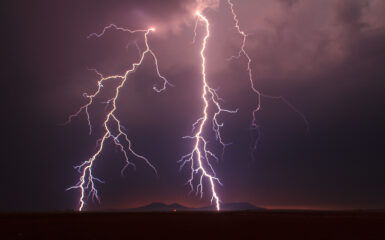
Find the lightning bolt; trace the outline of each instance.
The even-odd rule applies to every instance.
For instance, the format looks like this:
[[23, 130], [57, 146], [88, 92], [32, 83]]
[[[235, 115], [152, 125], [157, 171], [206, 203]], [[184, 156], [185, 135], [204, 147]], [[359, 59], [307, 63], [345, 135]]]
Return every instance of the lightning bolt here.
[[300, 116], [306, 125], [308, 132], [309, 130], [309, 124], [307, 119], [303, 113], [301, 112], [291, 103], [283, 96], [275, 96], [267, 95], [263, 93], [255, 87], [252, 71], [252, 60], [245, 48], [246, 43], [248, 35], [241, 28], [239, 24], [239, 20], [237, 15], [234, 9], [234, 5], [231, 0], [226, 0], [229, 6], [232, 14], [235, 25], [234, 26], [239, 34], [242, 36], [242, 41], [238, 55], [230, 57], [229, 60], [239, 59], [242, 55], [246, 58], [247, 62], [247, 70], [249, 78], [250, 86], [252, 90], [257, 96], [257, 107], [252, 110], [252, 118], [250, 126], [252, 130], [256, 130], [258, 132], [258, 136], [253, 145], [251, 155], [254, 160], [254, 153], [257, 147], [259, 141], [260, 133], [260, 127], [257, 123], [256, 118], [257, 113], [261, 110], [262, 106], [262, 98], [274, 99], [282, 101], [284, 103], [296, 113]]
[[[125, 84], [129, 75], [139, 67], [148, 54], [153, 58], [157, 76], [162, 82], [161, 86], [154, 85], [152, 89], [159, 93], [165, 90], [168, 85], [172, 86], [165, 77], [160, 74], [158, 63], [158, 59], [149, 46], [148, 35], [156, 30], [152, 28], [144, 30], [131, 30], [111, 24], [105, 27], [101, 33], [91, 33], [88, 38], [98, 38], [103, 36], [108, 30], [112, 29], [129, 33], [143, 33], [146, 48], [142, 51], [136, 41], [135, 44], [139, 52], [139, 60], [121, 75], [104, 76], [95, 69], [90, 69], [98, 75], [97, 90], [91, 94], [84, 93], [83, 95], [88, 101], [73, 114], [69, 116], [65, 124], [71, 123], [72, 119], [85, 112], [88, 124], [90, 136], [93, 132], [90, 115], [88, 109], [93, 104], [96, 97], [102, 92], [103, 84], [108, 81], [119, 80], [119, 84], [115, 89], [113, 97], [104, 102], [106, 106], [106, 113], [103, 125], [104, 135], [96, 141], [97, 150], [89, 159], [74, 167], [81, 175], [76, 185], [68, 188], [67, 190], [80, 189], [79, 211], [83, 210], [86, 204], [86, 200], [90, 198], [100, 201], [95, 182], [104, 182], [93, 175], [93, 165], [103, 150], [107, 140], [111, 140], [120, 150], [124, 158], [125, 164], [121, 171], [122, 176], [127, 167], [131, 166], [136, 169], [135, 164], [129, 160], [129, 155], [142, 160], [157, 174], [157, 170], [147, 158], [137, 153], [133, 150], [131, 142], [115, 113], [118, 108], [116, 104], [121, 89]], [[197, 11], [192, 44], [196, 42], [198, 23], [204, 23], [205, 31], [200, 52], [201, 62], [201, 70], [202, 92], [201, 99], [203, 104], [202, 115], [192, 125], [192, 136], [183, 137], [194, 141], [194, 148], [179, 160], [181, 170], [188, 165], [191, 173], [186, 185], [190, 186], [191, 191], [203, 198], [204, 190], [204, 183], [208, 183], [211, 195], [211, 205], [214, 201], [215, 208], [219, 211], [221, 201], [216, 189], [218, 185], [223, 185], [214, 170], [213, 161], [219, 161], [219, 157], [209, 149], [209, 143], [206, 129], [210, 125], [217, 141], [222, 147], [222, 158], [226, 145], [221, 134], [221, 128], [225, 125], [217, 119], [223, 113], [235, 114], [238, 110], [230, 110], [223, 108], [220, 103], [222, 100], [215, 89], [210, 86], [207, 80], [206, 67], [206, 54], [207, 43], [210, 37], [210, 22], [201, 12]], [[250, 128], [258, 132], [258, 136], [252, 146], [252, 159], [260, 137], [260, 127], [257, 123], [256, 116], [262, 107], [262, 98], [281, 100], [302, 118], [308, 127], [308, 122], [304, 115], [299, 111], [284, 97], [267, 95], [256, 88], [253, 77], [252, 68], [252, 60], [246, 49], [247, 34], [240, 27], [238, 17], [234, 9], [234, 5], [231, 0], [227, 0], [234, 20], [234, 26], [242, 40], [238, 55], [232, 57], [228, 60], [235, 60], [245, 56], [247, 63], [247, 69], [251, 90], [257, 95], [257, 107], [252, 110]]]
[[[224, 150], [227, 145], [223, 141], [220, 130], [225, 124], [218, 122], [218, 116], [223, 112], [232, 113], [236, 113], [237, 110], [233, 111], [222, 108], [220, 104], [221, 99], [213, 88], [208, 85], [206, 73], [206, 61], [205, 52], [208, 40], [210, 36], [210, 24], [207, 18], [198, 10], [195, 15], [197, 16], [194, 28], [194, 34], [192, 43], [195, 43], [197, 32], [196, 32], [199, 20], [205, 24], [206, 35], [204, 37], [202, 47], [200, 52], [201, 58], [202, 80], [202, 93], [201, 97], [204, 104], [203, 109], [203, 116], [196, 121], [193, 125], [194, 136], [183, 137], [195, 140], [194, 149], [189, 153], [183, 156], [178, 162], [181, 163], [180, 170], [189, 163], [191, 174], [187, 182], [191, 189], [191, 192], [195, 192], [203, 198], [203, 182], [206, 178], [208, 180], [211, 192], [211, 202], [215, 201], [216, 210], [220, 211], [220, 200], [216, 190], [216, 185], [222, 185], [213, 168], [211, 161], [220, 159], [212, 152], [208, 148], [208, 142], [204, 131], [208, 122], [212, 121], [212, 129], [215, 133], [216, 139], [222, 146], [222, 158]], [[230, 57], [230, 60], [238, 59], [244, 56], [247, 60], [247, 67], [248, 77], [252, 91], [257, 95], [257, 104], [256, 108], [252, 110], [252, 118], [250, 126], [251, 130], [256, 130], [258, 135], [253, 144], [251, 154], [254, 160], [254, 153], [258, 144], [260, 136], [260, 127], [257, 123], [256, 116], [262, 107], [262, 98], [281, 100], [302, 118], [308, 128], [308, 122], [305, 116], [283, 96], [273, 96], [265, 94], [256, 88], [253, 77], [252, 68], [252, 60], [245, 48], [248, 35], [240, 28], [238, 17], [234, 9], [234, 5], [231, 0], [227, 0], [231, 11], [237, 32], [243, 37], [238, 55]], [[212, 103], [217, 111], [214, 114], [210, 115], [208, 110]], [[198, 183], [194, 186], [194, 180], [197, 175]]]
[[[196, 13], [197, 19], [205, 24], [205, 34], [200, 54], [201, 58], [202, 90], [201, 98], [203, 102], [203, 116], [196, 121], [193, 125], [193, 133], [195, 130], [195, 134], [192, 136], [183, 137], [186, 138], [193, 139], [195, 142], [193, 150], [189, 153], [183, 156], [178, 162], [181, 163], [180, 170], [187, 164], [190, 164], [191, 174], [187, 182], [191, 189], [191, 192], [195, 191], [202, 199], [203, 195], [203, 180], [208, 180], [211, 192], [211, 203], [215, 202], [215, 206], [218, 211], [220, 210], [220, 200], [216, 190], [216, 184], [222, 185], [221, 180], [217, 177], [215, 172], [211, 163], [212, 160], [218, 160], [218, 158], [213, 152], [208, 149], [208, 142], [205, 137], [204, 130], [208, 122], [211, 120], [212, 124], [212, 130], [214, 131], [216, 138], [223, 147], [223, 150], [226, 145], [222, 139], [220, 129], [224, 124], [219, 122], [217, 117], [223, 112], [232, 113], [236, 113], [237, 110], [234, 111], [223, 109], [219, 103], [220, 99], [215, 89], [211, 88], [207, 82], [206, 69], [206, 60], [205, 53], [207, 42], [210, 36], [210, 25], [208, 19], [198, 11]], [[211, 103], [216, 107], [216, 111], [211, 117], [208, 110]], [[197, 175], [198, 183], [194, 186], [195, 175]], [[194, 40], [195, 42], [196, 30], [196, 25], [194, 31]]]
[[[97, 150], [89, 159], [74, 168], [81, 174], [78, 183], [74, 186], [68, 188], [67, 190], [76, 189], [80, 189], [79, 211], [83, 210], [87, 200], [91, 195], [93, 199], [100, 201], [97, 189], [95, 185], [95, 181], [103, 183], [103, 181], [93, 175], [93, 164], [102, 152], [107, 140], [111, 139], [112, 141], [121, 151], [125, 161], [125, 165], [121, 171], [121, 175], [129, 165], [136, 169], [135, 164], [129, 160], [129, 154], [143, 161], [157, 174], [157, 170], [150, 162], [147, 158], [135, 152], [132, 147], [132, 144], [127, 134], [123, 131], [123, 127], [120, 122], [115, 113], [117, 109], [116, 101], [119, 97], [119, 93], [121, 89], [125, 84], [129, 75], [133, 72], [140, 66], [147, 55], [151, 55], [154, 61], [157, 76], [162, 82], [161, 86], [154, 85], [153, 89], [159, 93], [165, 90], [167, 85], [172, 85], [160, 73], [158, 64], [158, 60], [155, 54], [149, 46], [148, 39], [149, 34], [155, 31], [155, 28], [150, 28], [146, 30], [132, 30], [119, 27], [112, 24], [103, 29], [102, 33], [92, 33], [87, 38], [101, 37], [110, 29], [114, 29], [132, 34], [135, 33], [143, 33], [146, 49], [141, 53], [138, 61], [132, 64], [132, 66], [121, 75], [116, 75], [104, 76], [96, 70], [91, 68], [100, 78], [97, 83], [97, 90], [91, 95], [84, 93], [84, 97], [88, 99], [87, 103], [80, 107], [78, 111], [68, 117], [66, 124], [70, 123], [72, 119], [80, 115], [80, 113], [85, 112], [87, 118], [89, 129], [89, 135], [93, 132], [88, 108], [93, 104], [95, 99], [101, 92], [103, 87], [103, 83], [114, 80], [120, 80], [120, 84], [116, 87], [114, 96], [105, 102], [108, 110], [103, 124], [104, 135], [97, 141]], [[113, 124], [117, 125], [116, 129], [110, 129]]]

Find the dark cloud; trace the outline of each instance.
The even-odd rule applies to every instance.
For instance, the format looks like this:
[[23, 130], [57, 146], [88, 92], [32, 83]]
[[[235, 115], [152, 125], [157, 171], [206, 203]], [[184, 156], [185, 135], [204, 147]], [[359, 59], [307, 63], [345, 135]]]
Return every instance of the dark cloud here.
[[277, 0], [279, 1], [283, 4], [289, 7], [291, 7], [299, 2], [299, 0]]
[[[382, 15], [374, 14], [380, 8], [385, 10], [384, 4], [377, 1], [325, 1], [297, 1], [294, 8], [282, 8], [273, 1], [253, 1], [251, 9], [256, 9], [262, 5], [264, 10], [253, 15], [252, 11], [248, 12], [246, 6], [239, 11], [240, 15], [246, 15], [249, 19], [254, 17], [254, 21], [243, 21], [242, 25], [250, 34], [248, 48], [254, 53], [255, 68], [259, 76], [263, 78], [291, 78], [302, 79], [321, 74], [345, 63], [355, 61], [349, 59], [357, 49], [357, 43], [358, 39], [380, 38], [385, 29], [385, 20]], [[359, 49], [373, 47], [369, 45], [361, 45]]]
[[336, 19], [338, 23], [343, 25], [348, 28], [350, 28], [353, 30], [358, 31], [362, 29], [363, 27], [368, 26], [367, 22], [366, 24], [362, 21], [363, 9], [369, 7], [369, 1], [339, 1], [336, 5]]

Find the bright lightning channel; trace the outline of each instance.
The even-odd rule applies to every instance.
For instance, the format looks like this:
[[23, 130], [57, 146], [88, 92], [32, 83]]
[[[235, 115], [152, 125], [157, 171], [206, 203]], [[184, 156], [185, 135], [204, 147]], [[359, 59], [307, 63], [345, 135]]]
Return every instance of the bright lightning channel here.
[[[86, 115], [89, 127], [89, 133], [92, 134], [92, 127], [90, 119], [90, 115], [88, 109], [94, 102], [94, 98], [97, 97], [102, 90], [104, 82], [111, 80], [120, 80], [120, 84], [116, 87], [114, 96], [106, 102], [112, 109], [106, 112], [106, 117], [103, 124], [104, 130], [104, 134], [101, 138], [97, 140], [97, 151], [86, 161], [75, 167], [80, 174], [80, 179], [76, 185], [68, 188], [67, 190], [76, 189], [80, 189], [79, 211], [83, 210], [86, 204], [86, 200], [92, 195], [92, 199], [100, 200], [97, 189], [94, 181], [103, 182], [103, 181], [93, 175], [93, 165], [95, 161], [101, 153], [107, 140], [111, 139], [114, 144], [120, 149], [124, 157], [125, 163], [126, 163], [121, 172], [123, 174], [125, 169], [129, 166], [131, 166], [135, 169], [135, 164], [129, 160], [129, 154], [130, 154], [137, 158], [142, 160], [157, 174], [156, 168], [151, 164], [147, 158], [135, 152], [132, 148], [132, 144], [126, 133], [122, 129], [123, 127], [115, 114], [117, 107], [116, 102], [119, 97], [120, 90], [125, 84], [129, 75], [137, 69], [142, 63], [144, 59], [148, 54], [152, 56], [155, 64], [155, 69], [159, 78], [162, 82], [160, 87], [154, 85], [153, 89], [159, 93], [165, 90], [167, 85], [172, 85], [160, 73], [158, 64], [158, 60], [155, 54], [149, 46], [148, 39], [148, 35], [156, 29], [152, 27], [146, 30], [132, 30], [119, 27], [113, 24], [111, 24], [103, 29], [101, 33], [93, 33], [88, 36], [88, 38], [96, 37], [98, 38], [103, 36], [107, 30], [112, 29], [130, 33], [143, 33], [146, 49], [141, 53], [138, 61], [132, 64], [131, 68], [125, 71], [124, 75], [116, 75], [104, 76], [97, 71], [93, 69], [100, 77], [97, 83], [98, 88], [94, 93], [90, 95], [86, 93], [83, 95], [89, 100], [86, 104], [80, 107], [79, 110], [70, 116], [65, 124], [69, 124], [73, 118], [78, 116], [82, 112], [84, 111]], [[117, 133], [113, 133], [109, 125], [114, 123], [117, 125]]]
[[[212, 121], [212, 128], [215, 134], [216, 138], [223, 147], [223, 149], [226, 145], [222, 139], [220, 129], [224, 123], [220, 123], [217, 118], [221, 112], [236, 113], [237, 110], [234, 111], [223, 109], [219, 103], [220, 99], [216, 91], [210, 87], [207, 81], [206, 70], [206, 60], [205, 53], [207, 42], [210, 36], [210, 25], [208, 19], [197, 10], [196, 15], [199, 20], [204, 23], [206, 33], [203, 39], [202, 47], [200, 53], [201, 58], [202, 90], [201, 98], [203, 102], [203, 116], [196, 121], [193, 125], [193, 132], [194, 130], [196, 135], [184, 137], [186, 138], [193, 139], [195, 142], [193, 150], [189, 153], [183, 156], [178, 162], [181, 163], [180, 168], [181, 170], [186, 164], [190, 164], [191, 174], [187, 182], [191, 189], [191, 192], [195, 191], [202, 199], [203, 195], [203, 181], [208, 180], [211, 193], [211, 203], [215, 202], [215, 206], [218, 212], [220, 209], [220, 199], [215, 188], [217, 184], [222, 185], [221, 180], [217, 177], [215, 172], [211, 163], [212, 160], [218, 160], [218, 157], [208, 149], [208, 142], [205, 138], [204, 129], [208, 122]], [[210, 104], [214, 104], [216, 111], [211, 117], [209, 114], [208, 109]], [[195, 187], [193, 182], [196, 175], [199, 183]], [[194, 32], [194, 42], [196, 37], [195, 27]]]

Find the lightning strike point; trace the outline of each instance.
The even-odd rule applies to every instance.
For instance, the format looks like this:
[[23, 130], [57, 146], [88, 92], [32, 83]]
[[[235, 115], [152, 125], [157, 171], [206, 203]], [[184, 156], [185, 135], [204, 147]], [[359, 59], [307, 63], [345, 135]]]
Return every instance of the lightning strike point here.
[[[198, 20], [203, 22], [205, 26], [205, 35], [203, 39], [202, 47], [200, 52], [201, 62], [202, 93], [201, 97], [203, 104], [202, 115], [192, 126], [195, 134], [184, 138], [192, 139], [195, 143], [192, 151], [181, 158], [178, 162], [181, 164], [180, 169], [188, 165], [191, 173], [189, 178], [186, 184], [190, 186], [191, 192], [194, 192], [202, 198], [203, 196], [204, 181], [208, 183], [211, 194], [211, 203], [215, 205], [217, 211], [220, 211], [220, 203], [221, 201], [216, 190], [217, 185], [223, 185], [217, 176], [211, 161], [217, 161], [218, 157], [214, 153], [208, 149], [208, 142], [205, 131], [207, 124], [212, 124], [212, 129], [216, 137], [216, 140], [221, 144], [224, 149], [227, 144], [223, 142], [220, 130], [223, 125], [217, 118], [222, 112], [231, 113], [236, 113], [238, 110], [228, 110], [223, 108], [220, 104], [220, 98], [217, 93], [216, 90], [208, 85], [206, 71], [206, 58], [205, 53], [207, 42], [210, 36], [210, 27], [209, 20], [198, 11], [195, 12], [198, 17]], [[217, 110], [213, 114], [209, 112], [210, 104]], [[195, 42], [196, 27], [194, 29], [194, 40]], [[194, 184], [195, 180], [198, 183]]]
[[[114, 96], [106, 102], [104, 102], [111, 106], [107, 112], [103, 124], [104, 135], [97, 140], [97, 151], [87, 160], [74, 168], [81, 174], [78, 183], [74, 186], [67, 188], [67, 190], [77, 189], [80, 190], [79, 211], [83, 210], [86, 204], [86, 200], [90, 197], [99, 201], [100, 201], [95, 183], [95, 181], [103, 183], [100, 179], [96, 178], [93, 173], [93, 164], [101, 153], [107, 140], [111, 140], [119, 149], [124, 157], [125, 165], [122, 169], [121, 174], [123, 175], [125, 170], [128, 166], [132, 166], [135, 170], [135, 164], [129, 160], [129, 154], [135, 158], [144, 161], [155, 173], [157, 176], [157, 171], [147, 158], [135, 152], [132, 147], [132, 143], [129, 138], [115, 113], [118, 108], [117, 104], [117, 100], [119, 97], [120, 90], [125, 84], [130, 74], [136, 71], [137, 68], [142, 65], [145, 57], [150, 54], [154, 61], [154, 66], [158, 77], [162, 83], [161, 87], [154, 86], [153, 88], [157, 93], [164, 91], [167, 85], [171, 85], [165, 77], [160, 74], [157, 57], [150, 47], [148, 41], [148, 36], [151, 32], [156, 30], [153, 27], [146, 30], [132, 30], [119, 27], [111, 23], [109, 26], [105, 27], [100, 34], [94, 33], [90, 34], [88, 38], [96, 37], [97, 38], [101, 37], [105, 34], [107, 30], [112, 29], [130, 33], [135, 33], [140, 32], [144, 34], [144, 41], [146, 49], [141, 52], [138, 60], [132, 64], [130, 69], [126, 70], [124, 74], [120, 75], [116, 75], [104, 76], [97, 71], [93, 69], [100, 78], [97, 83], [98, 89], [92, 94], [84, 94], [88, 102], [79, 108], [77, 112], [69, 116], [67, 122], [64, 124], [69, 124], [73, 118], [78, 116], [82, 112], [84, 111], [87, 117], [90, 135], [92, 131], [90, 117], [88, 109], [94, 102], [95, 98], [101, 93], [103, 87], [103, 83], [107, 81], [119, 81], [119, 83], [115, 90]], [[118, 127], [114, 129], [109, 128], [112, 124]]]

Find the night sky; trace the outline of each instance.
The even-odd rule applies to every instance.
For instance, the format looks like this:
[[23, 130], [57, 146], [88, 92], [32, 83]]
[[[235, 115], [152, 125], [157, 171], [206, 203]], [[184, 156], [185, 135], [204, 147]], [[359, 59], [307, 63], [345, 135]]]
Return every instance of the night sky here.
[[[135, 41], [143, 47], [142, 36], [113, 31], [99, 39], [87, 39], [88, 34], [100, 31], [110, 23], [133, 29], [143, 29], [153, 26], [158, 30], [149, 36], [149, 43], [158, 57], [161, 72], [174, 86], [159, 94], [151, 90], [154, 84], [159, 83], [150, 58], [130, 77], [119, 98], [117, 114], [131, 139], [135, 150], [148, 158], [158, 169], [158, 177], [142, 162], [131, 158], [137, 165], [137, 170], [128, 169], [122, 177], [119, 172], [124, 165], [121, 153], [110, 143], [95, 163], [94, 174], [106, 183], [98, 185], [101, 205], [88, 200], [87, 210], [124, 209], [154, 202], [177, 203], [194, 207], [210, 205], [209, 192], [202, 199], [188, 194], [189, 188], [184, 185], [188, 177], [186, 169], [179, 172], [178, 158], [192, 150], [193, 142], [182, 137], [191, 134], [191, 126], [201, 115], [201, 100], [200, 51], [203, 35], [203, 25], [198, 26], [196, 43], [192, 45], [195, 9], [203, 4], [208, 7], [204, 12], [211, 24], [211, 35], [207, 48], [208, 81], [224, 100], [223, 107], [240, 110], [236, 115], [223, 114], [220, 120], [224, 122], [223, 135], [225, 141], [233, 143], [226, 149], [224, 158], [214, 167], [225, 186], [217, 188], [223, 202], [249, 202], [258, 206], [272, 208], [333, 209], [385, 209], [385, 66], [385, 2], [381, 0], [233, 0], [242, 27], [249, 35], [246, 47], [253, 60], [252, 66], [256, 87], [266, 94], [283, 96], [305, 115], [309, 123], [308, 129], [302, 118], [279, 100], [263, 99], [263, 107], [256, 117], [261, 129], [260, 141], [252, 159], [251, 145], [257, 134], [250, 130], [251, 112], [257, 105], [257, 99], [249, 87], [245, 57], [233, 62], [226, 59], [238, 52], [242, 40], [235, 30], [230, 10], [226, 2], [184, 0], [82, 1], [21, 1], [2, 2], [2, 80], [0, 188], [0, 211], [46, 211], [78, 209], [79, 190], [65, 191], [79, 180], [79, 175], [73, 167], [86, 160], [95, 152], [96, 139], [101, 136], [104, 107], [100, 99], [90, 111], [95, 132], [89, 137], [86, 116], [82, 114], [66, 127], [60, 125], [86, 101], [81, 94], [94, 92], [98, 75], [86, 69], [95, 68], [105, 74], [123, 73], [138, 56]], [[104, 86], [105, 96], [112, 93], [112, 84]], [[221, 152], [212, 138], [214, 151]]]

